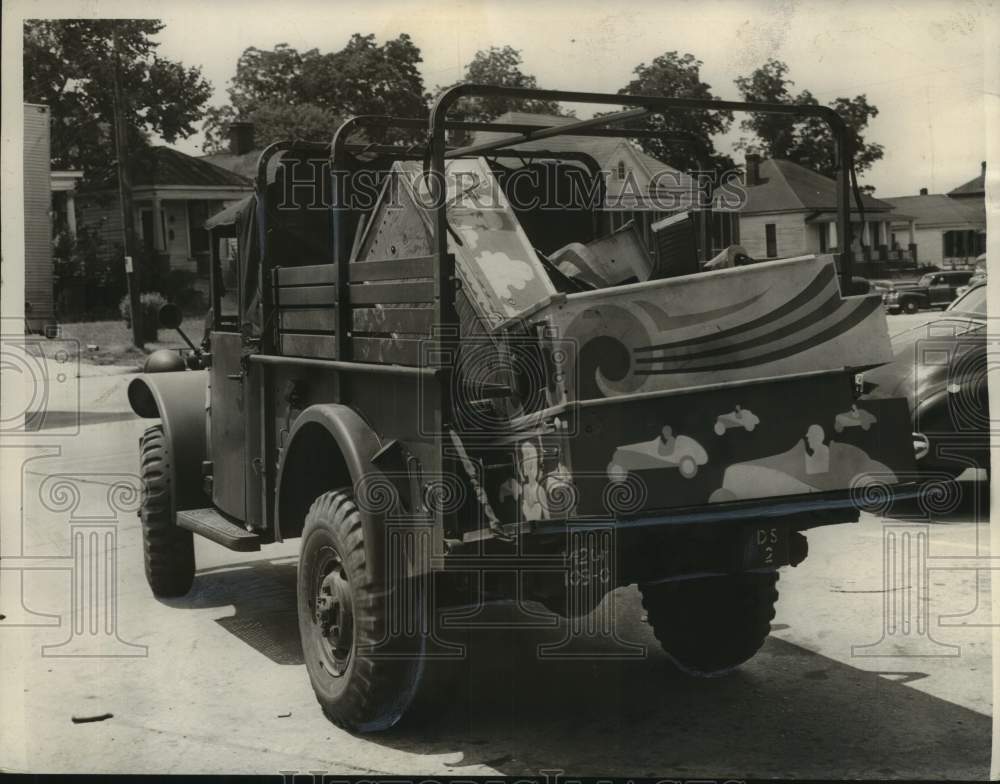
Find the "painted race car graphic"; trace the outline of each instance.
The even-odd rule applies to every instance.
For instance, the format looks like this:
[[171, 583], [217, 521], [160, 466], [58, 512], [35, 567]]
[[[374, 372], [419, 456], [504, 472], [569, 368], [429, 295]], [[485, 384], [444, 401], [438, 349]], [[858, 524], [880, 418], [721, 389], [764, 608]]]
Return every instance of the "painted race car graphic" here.
[[866, 432], [872, 425], [877, 422], [877, 417], [863, 409], [859, 409], [856, 404], [852, 404], [851, 409], [835, 416], [834, 429], [838, 433], [849, 427], [859, 427]]
[[718, 416], [714, 428], [717, 435], [723, 435], [728, 429], [742, 427], [748, 432], [752, 432], [760, 422], [760, 419], [748, 409], [743, 409], [738, 403], [732, 411]]
[[674, 436], [670, 426], [665, 426], [658, 437], [651, 440], [622, 446], [617, 448], [607, 469], [609, 478], [613, 481], [623, 481], [629, 471], [636, 471], [669, 468], [677, 468], [683, 478], [690, 479], [697, 474], [699, 466], [705, 465], [708, 461], [708, 455], [704, 448], [694, 439], [683, 435]]
[[853, 445], [831, 441], [826, 443], [823, 428], [814, 424], [809, 427], [805, 436], [791, 448], [779, 454], [734, 464], [725, 469], [722, 485], [712, 493], [708, 501], [712, 503], [767, 497], [831, 491], [854, 486], [860, 481], [875, 481], [885, 484], [896, 483], [895, 474], [884, 464], [871, 458], [866, 451]]

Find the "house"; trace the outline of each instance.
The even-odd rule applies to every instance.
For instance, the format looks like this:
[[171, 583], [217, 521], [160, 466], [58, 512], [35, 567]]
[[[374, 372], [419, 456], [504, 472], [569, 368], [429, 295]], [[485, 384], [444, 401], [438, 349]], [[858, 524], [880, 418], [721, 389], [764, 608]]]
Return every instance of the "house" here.
[[[746, 161], [746, 197], [739, 211], [740, 243], [752, 258], [781, 258], [838, 251], [836, 184], [834, 180], [791, 161], [782, 159], [763, 159], [755, 155], [748, 155]], [[893, 222], [909, 224], [910, 218], [897, 212], [893, 204], [862, 193], [863, 216], [852, 196], [851, 203], [852, 247], [859, 271], [864, 274], [884, 272], [889, 265], [912, 263], [912, 256], [893, 241], [890, 228]]]
[[[251, 181], [240, 175], [165, 146], [153, 146], [137, 155], [131, 166], [132, 205], [137, 255], [154, 259], [163, 271], [185, 271], [198, 276], [201, 288], [206, 288], [209, 271], [209, 239], [204, 224], [208, 217], [226, 206], [243, 198], [252, 191]], [[114, 171], [89, 183], [77, 195], [77, 224], [96, 231], [101, 240], [102, 253], [110, 257], [120, 256], [122, 238], [121, 217]]]
[[918, 249], [921, 264], [948, 267], [971, 265], [978, 256], [986, 251], [985, 162], [982, 162], [980, 175], [945, 194], [929, 194], [926, 188], [920, 189], [919, 195], [894, 197], [886, 199], [901, 211], [913, 216], [916, 224], [914, 241]]

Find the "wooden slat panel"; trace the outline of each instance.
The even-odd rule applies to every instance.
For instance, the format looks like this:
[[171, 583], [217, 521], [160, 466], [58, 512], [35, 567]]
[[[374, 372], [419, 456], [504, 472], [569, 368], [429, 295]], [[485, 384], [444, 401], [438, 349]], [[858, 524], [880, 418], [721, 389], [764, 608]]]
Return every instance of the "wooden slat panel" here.
[[421, 346], [426, 341], [418, 339], [362, 338], [352, 338], [353, 359], [357, 361], [384, 364], [395, 364], [411, 366], [419, 366], [421, 362]]
[[374, 332], [379, 333], [396, 332], [426, 334], [430, 334], [434, 319], [434, 311], [431, 307], [424, 308], [387, 308], [383, 309], [367, 308], [355, 309], [352, 314], [353, 324], [353, 330], [357, 332]]
[[416, 257], [418, 258], [380, 261], [359, 261], [350, 263], [350, 278], [351, 282], [396, 279], [428, 278], [433, 275], [433, 257]]
[[354, 285], [350, 287], [350, 296], [352, 304], [389, 304], [423, 302], [432, 302], [434, 294], [434, 284], [430, 282], [377, 283]]
[[334, 359], [336, 352], [336, 337], [331, 335], [314, 335], [290, 333], [282, 333], [280, 337], [280, 350], [282, 355], [289, 356]]
[[292, 286], [326, 284], [336, 283], [336, 265], [332, 264], [313, 265], [298, 267], [286, 267], [278, 269], [278, 286]]
[[331, 307], [335, 305], [336, 287], [331, 285], [324, 285], [320, 286], [304, 286], [288, 288], [281, 288], [277, 293], [277, 302], [280, 308], [299, 306], [297, 307], [324, 305]]
[[337, 317], [336, 309], [332, 307], [326, 308], [309, 308], [291, 309], [279, 308], [279, 328], [283, 331], [323, 332], [335, 333]]

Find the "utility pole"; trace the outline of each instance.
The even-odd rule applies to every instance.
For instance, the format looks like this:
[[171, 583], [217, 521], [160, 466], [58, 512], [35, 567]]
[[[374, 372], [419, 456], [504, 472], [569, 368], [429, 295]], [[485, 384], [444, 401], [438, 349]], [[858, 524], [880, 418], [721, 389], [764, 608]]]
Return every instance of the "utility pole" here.
[[139, 348], [143, 348], [142, 315], [140, 300], [138, 271], [134, 267], [134, 229], [130, 175], [128, 164], [127, 133], [119, 76], [120, 63], [117, 30], [112, 21], [113, 83], [113, 108], [114, 116], [113, 129], [116, 149], [119, 198], [123, 236], [124, 261], [130, 301], [131, 323], [134, 345]]

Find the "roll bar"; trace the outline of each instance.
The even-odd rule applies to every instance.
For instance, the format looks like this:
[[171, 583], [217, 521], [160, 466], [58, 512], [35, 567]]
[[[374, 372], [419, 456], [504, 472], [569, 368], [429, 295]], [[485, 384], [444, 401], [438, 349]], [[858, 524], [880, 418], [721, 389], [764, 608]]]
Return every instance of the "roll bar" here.
[[[429, 172], [433, 179], [443, 181], [446, 157], [445, 132], [448, 128], [447, 112], [462, 97], [499, 97], [532, 100], [611, 105], [637, 108], [660, 114], [677, 111], [703, 110], [748, 112], [783, 115], [793, 117], [819, 117], [831, 127], [835, 141], [838, 170], [837, 179], [837, 216], [839, 253], [842, 292], [849, 293], [853, 262], [850, 216], [850, 179], [852, 168], [852, 154], [846, 123], [834, 109], [819, 105], [805, 105], [732, 101], [707, 99], [612, 94], [508, 87], [476, 84], [459, 84], [440, 93], [434, 101], [429, 120], [431, 150]], [[441, 299], [451, 299], [453, 293], [451, 283], [454, 277], [453, 262], [448, 262], [446, 205], [441, 201], [436, 210], [435, 233], [436, 251], [438, 258], [438, 283]], [[633, 130], [623, 129], [617, 134], [626, 137], [635, 135]], [[613, 115], [602, 119], [611, 122], [617, 118]], [[578, 133], [587, 133], [586, 127]]]
[[[267, 167], [271, 158], [281, 151], [298, 150], [319, 156], [328, 154], [334, 171], [344, 170], [347, 155], [371, 154], [399, 159], [422, 160], [432, 182], [444, 182], [446, 158], [490, 152], [525, 158], [550, 157], [572, 158], [572, 154], [507, 149], [514, 144], [562, 135], [659, 139], [665, 142], [692, 143], [693, 135], [670, 133], [651, 128], [615, 128], [607, 126], [649, 115], [683, 111], [732, 111], [783, 115], [791, 117], [819, 117], [831, 127], [836, 145], [837, 175], [837, 217], [841, 290], [849, 293], [853, 267], [852, 236], [850, 221], [850, 190], [852, 159], [848, 129], [843, 119], [834, 109], [819, 105], [801, 105], [533, 89], [462, 83], [440, 93], [434, 101], [428, 119], [372, 115], [355, 116], [342, 124], [336, 131], [330, 144], [303, 142], [278, 142], [263, 150], [258, 163], [257, 191], [262, 193], [267, 183]], [[492, 97], [618, 106], [626, 108], [612, 115], [553, 126], [510, 123], [456, 121], [447, 119], [448, 110], [462, 97]], [[458, 336], [458, 320], [454, 307], [455, 279], [455, 258], [448, 253], [447, 200], [438, 199], [433, 223], [434, 251], [437, 258], [434, 285], [438, 334]], [[404, 146], [377, 144], [349, 144], [347, 139], [355, 130], [366, 127], [402, 128], [428, 132], [427, 142]], [[339, 268], [338, 285], [343, 303], [348, 295], [346, 267], [349, 251], [345, 227], [345, 208], [335, 207], [332, 215], [335, 243], [333, 257]], [[447, 130], [517, 133], [455, 150], [447, 147]], [[348, 356], [349, 309], [343, 307], [337, 337], [342, 358]]]

